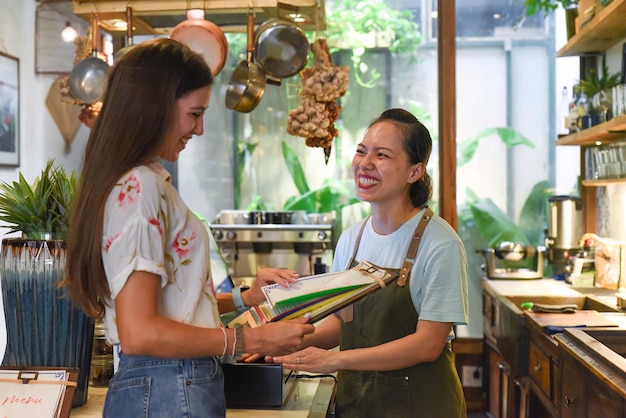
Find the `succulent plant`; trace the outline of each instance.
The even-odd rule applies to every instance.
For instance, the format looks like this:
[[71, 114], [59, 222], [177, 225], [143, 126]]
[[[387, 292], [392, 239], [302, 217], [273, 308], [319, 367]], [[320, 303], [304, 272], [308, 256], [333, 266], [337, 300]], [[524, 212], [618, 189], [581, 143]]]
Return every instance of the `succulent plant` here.
[[6, 223], [11, 228], [10, 232], [22, 232], [23, 236], [30, 238], [37, 238], [44, 234], [50, 234], [58, 239], [66, 238], [69, 225], [69, 214], [71, 206], [78, 184], [75, 170], [69, 176], [63, 167], [54, 165], [54, 160], [49, 160], [39, 176], [35, 179], [31, 186], [20, 171], [18, 180], [11, 183], [0, 182], [0, 220]]

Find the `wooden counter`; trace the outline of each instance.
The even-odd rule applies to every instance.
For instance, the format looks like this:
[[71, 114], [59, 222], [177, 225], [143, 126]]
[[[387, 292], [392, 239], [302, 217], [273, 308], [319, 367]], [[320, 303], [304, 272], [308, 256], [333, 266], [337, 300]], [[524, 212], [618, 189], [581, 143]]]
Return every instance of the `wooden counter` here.
[[[334, 380], [328, 376], [323, 378], [299, 379], [297, 382], [283, 407], [278, 409], [228, 409], [226, 414], [227, 418], [249, 417], [262, 418], [277, 418], [284, 417], [295, 418], [300, 417], [325, 418], [328, 412], [335, 384]], [[88, 392], [88, 401], [85, 405], [71, 409], [71, 418], [102, 418], [102, 410], [107, 388], [89, 386]]]
[[483, 287], [491, 296], [527, 296], [548, 295], [571, 296], [576, 296], [581, 293], [572, 289], [570, 285], [563, 281], [559, 281], [549, 278], [534, 280], [499, 280], [485, 279], [482, 281]]
[[[494, 416], [507, 417], [593, 417], [600, 416], [610, 418], [626, 417], [626, 390], [621, 389], [626, 376], [616, 374], [614, 361], [600, 362], [598, 353], [604, 353], [606, 358], [612, 356], [623, 363], [626, 355], [626, 344], [621, 342], [626, 335], [626, 310], [619, 309], [614, 290], [599, 288], [576, 288], [564, 282], [551, 279], [527, 280], [493, 280], [484, 278], [482, 282], [483, 292], [485, 372], [486, 380], [484, 389], [487, 400], [487, 412]], [[577, 304], [579, 309], [573, 314], [549, 313], [536, 313], [520, 307], [524, 301], [556, 305]], [[590, 389], [581, 382], [589, 382]]]

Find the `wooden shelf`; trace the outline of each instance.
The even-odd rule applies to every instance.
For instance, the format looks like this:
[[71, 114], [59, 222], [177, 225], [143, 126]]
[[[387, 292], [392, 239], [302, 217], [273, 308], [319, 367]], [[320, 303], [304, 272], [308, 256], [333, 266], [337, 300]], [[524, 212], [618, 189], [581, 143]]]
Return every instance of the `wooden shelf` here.
[[578, 146], [585, 145], [592, 145], [598, 142], [604, 143], [616, 140], [626, 140], [626, 115], [622, 115], [607, 122], [606, 122], [581, 131], [577, 133], [560, 137], [556, 142], [557, 145], [574, 145]]
[[575, 56], [590, 52], [605, 51], [614, 45], [626, 36], [626, 0], [613, 0], [608, 6], [604, 8], [598, 13], [575, 35], [571, 38], [565, 46], [558, 51], [557, 57]]
[[626, 178], [613, 178], [613, 179], [591, 180], [584, 180], [582, 181], [582, 185], [586, 187], [594, 187], [605, 186], [615, 184], [622, 184], [626, 183]]

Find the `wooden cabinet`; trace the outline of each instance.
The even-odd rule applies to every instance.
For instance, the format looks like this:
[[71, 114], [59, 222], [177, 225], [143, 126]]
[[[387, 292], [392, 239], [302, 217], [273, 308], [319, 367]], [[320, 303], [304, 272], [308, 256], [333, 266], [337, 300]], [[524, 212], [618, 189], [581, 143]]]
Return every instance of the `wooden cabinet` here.
[[558, 395], [559, 391], [558, 378], [558, 347], [556, 341], [528, 317], [526, 317], [526, 326], [528, 327], [530, 335], [528, 365], [530, 379], [529, 392], [529, 417], [536, 418], [554, 418], [558, 416]]
[[560, 350], [560, 373], [561, 389], [559, 418], [593, 418], [597, 417], [610, 418], [620, 418], [624, 416], [623, 402], [622, 398], [600, 379], [585, 368], [582, 363], [565, 350]]
[[486, 413], [489, 418], [539, 418], [528, 414], [528, 377], [515, 378], [512, 374], [510, 369], [495, 347], [486, 340], [484, 348], [486, 377], [485, 385], [486, 393]]
[[516, 376], [498, 348], [498, 329], [501, 325], [498, 320], [501, 303], [498, 297], [485, 291], [483, 295], [483, 318], [484, 324], [483, 328], [484, 336], [483, 348], [485, 377], [484, 383], [485, 411], [488, 417], [493, 418], [536, 418], [528, 414], [528, 376]]
[[532, 380], [536, 383], [543, 394], [550, 398], [551, 398], [552, 379], [551, 372], [551, 361], [549, 355], [543, 352], [532, 338], [529, 345], [529, 373]]

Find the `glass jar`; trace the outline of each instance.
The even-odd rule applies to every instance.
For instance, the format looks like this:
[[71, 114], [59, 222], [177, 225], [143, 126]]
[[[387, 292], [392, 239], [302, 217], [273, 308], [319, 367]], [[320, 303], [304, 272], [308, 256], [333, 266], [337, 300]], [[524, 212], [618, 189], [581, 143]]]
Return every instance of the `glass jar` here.
[[96, 387], [107, 387], [111, 378], [112, 378], [114, 371], [113, 349], [111, 345], [107, 343], [105, 336], [104, 324], [102, 320], [97, 320], [95, 324], [92, 356], [91, 365], [91, 384]]

